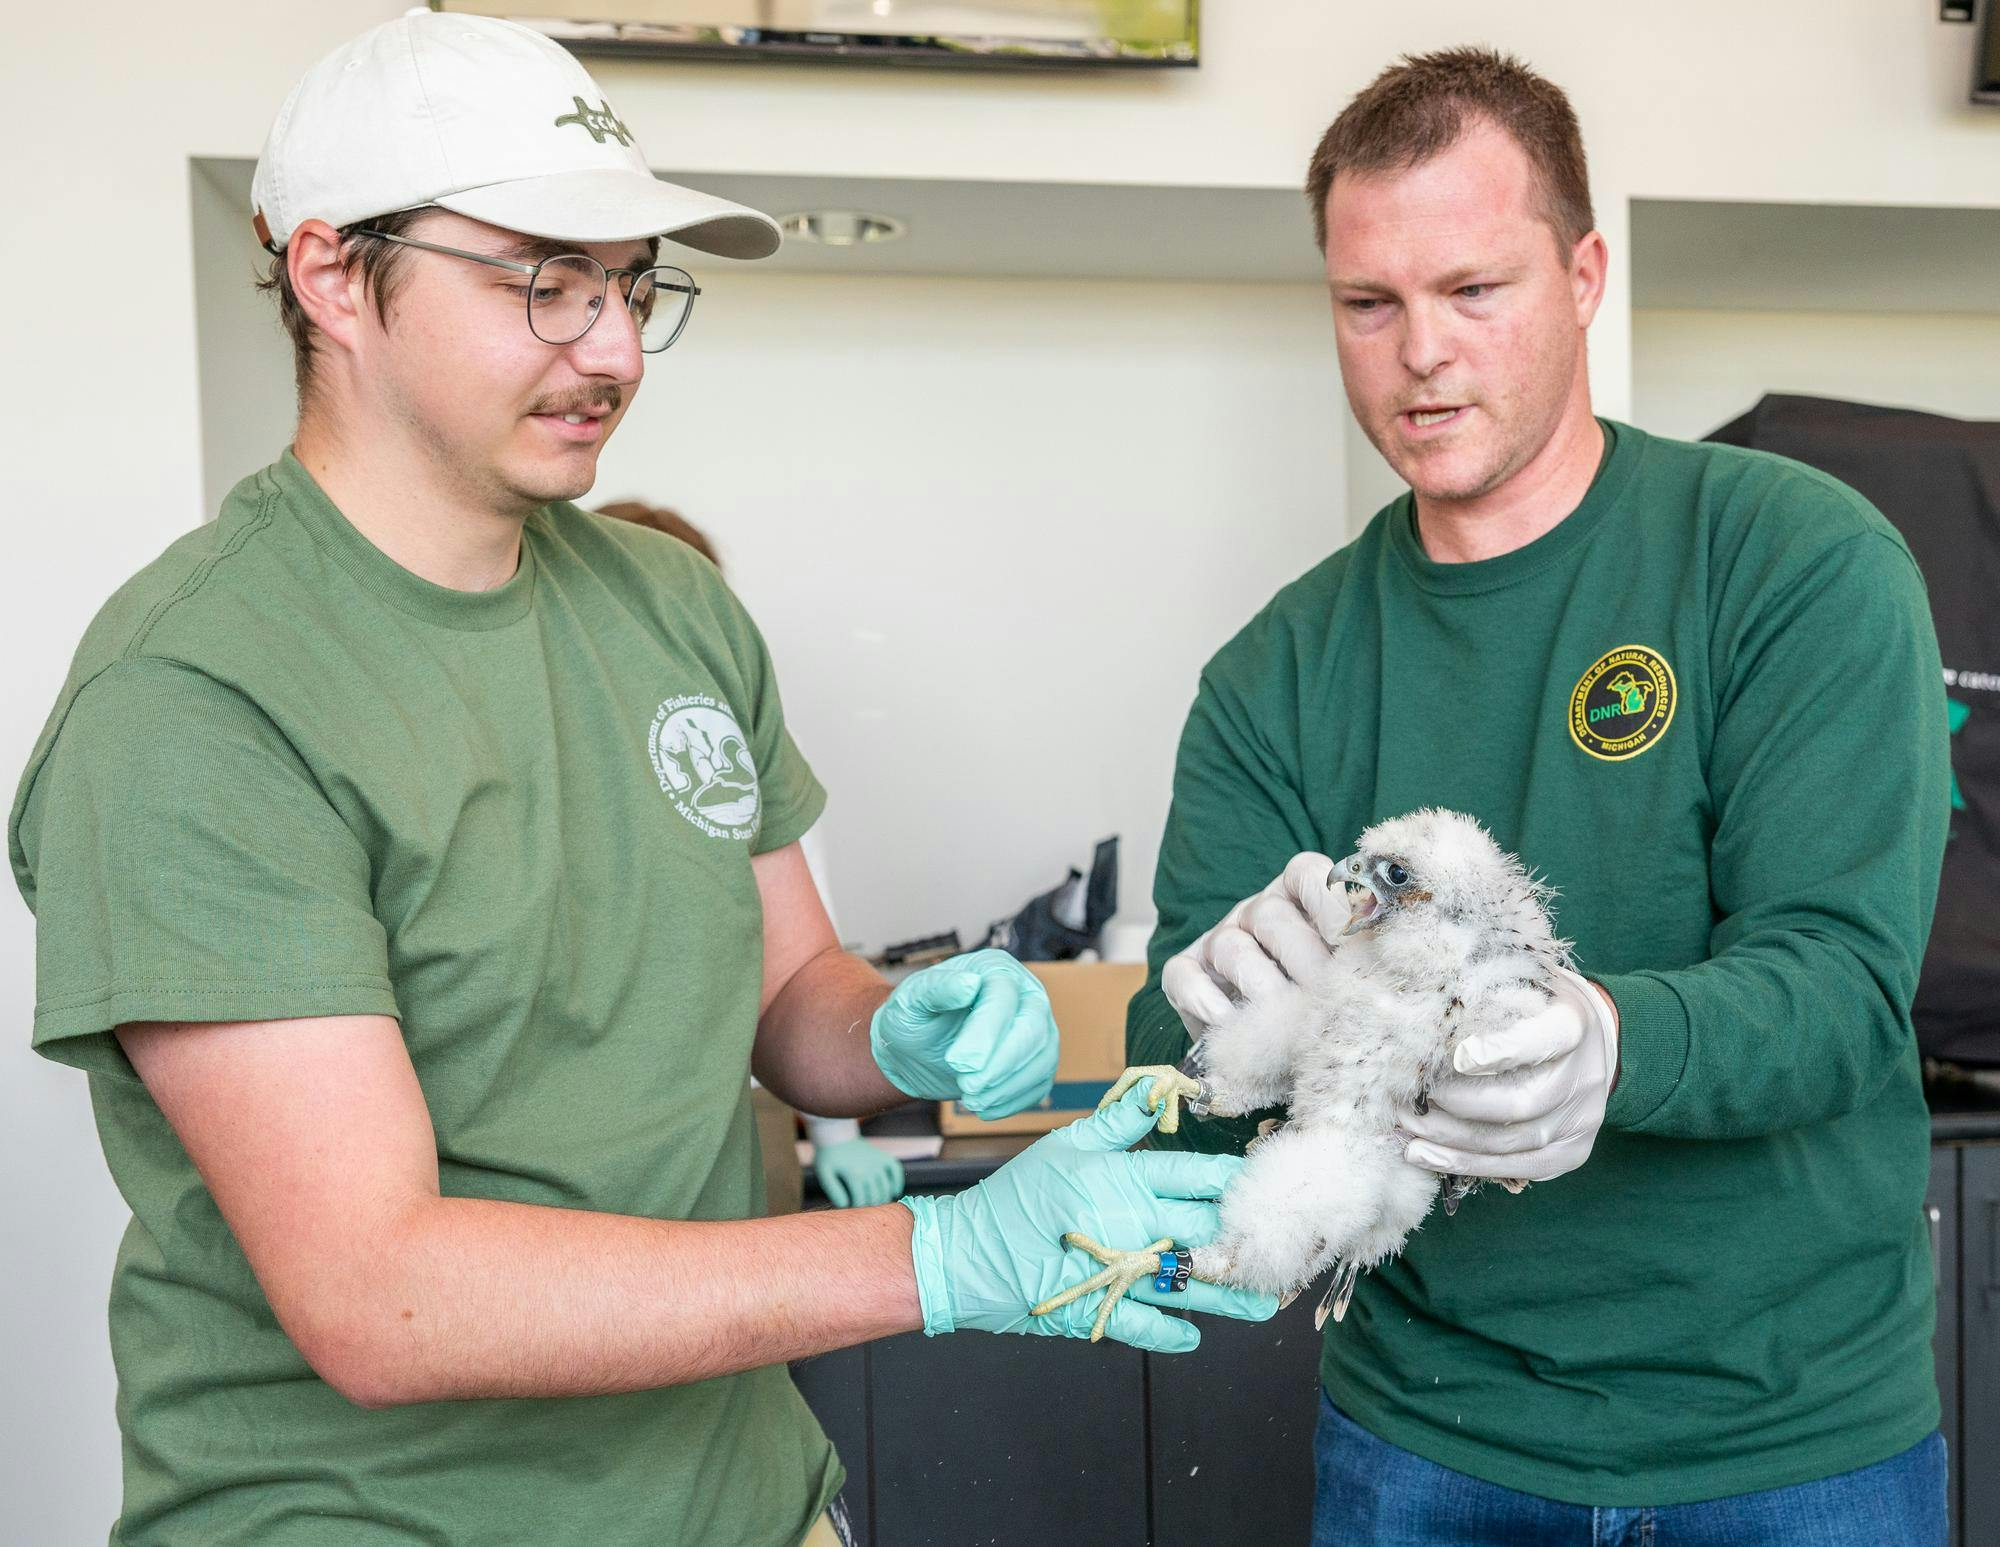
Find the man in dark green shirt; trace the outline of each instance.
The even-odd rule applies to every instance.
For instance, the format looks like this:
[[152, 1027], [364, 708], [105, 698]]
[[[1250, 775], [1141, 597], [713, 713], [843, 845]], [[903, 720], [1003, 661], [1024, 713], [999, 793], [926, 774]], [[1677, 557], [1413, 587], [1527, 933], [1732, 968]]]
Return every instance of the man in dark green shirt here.
[[[1442, 1173], [1536, 1181], [1518, 1197], [1489, 1186], [1368, 1278], [1324, 1347], [1316, 1542], [1943, 1542], [1944, 1464], [1929, 1344], [1934, 1312], [1922, 1208], [1929, 1132], [1908, 1012], [1934, 899], [1949, 801], [1942, 677], [1920, 575], [1894, 530], [1852, 490], [1788, 460], [1660, 439], [1592, 414], [1584, 341], [1606, 280], [1577, 125], [1562, 93], [1512, 60], [1462, 49], [1402, 62], [1356, 98], [1322, 140], [1308, 183], [1327, 263], [1342, 374], [1358, 422], [1410, 487], [1352, 543], [1285, 589], [1208, 663], [1185, 727], [1158, 874], [1154, 974], [1129, 1013], [1132, 1062], [1177, 1063], [1204, 1029], [1297, 989], [1277, 965], [1334, 937], [1324, 877], [1366, 825], [1425, 804], [1470, 812], [1557, 888], [1556, 918], [1582, 970], [1548, 1011], [1458, 1058], [1424, 1114], [1406, 1113], [1409, 1159]], [[1181, 1129], [1196, 1148], [1240, 1148], [1250, 1124], [1210, 1119]]]

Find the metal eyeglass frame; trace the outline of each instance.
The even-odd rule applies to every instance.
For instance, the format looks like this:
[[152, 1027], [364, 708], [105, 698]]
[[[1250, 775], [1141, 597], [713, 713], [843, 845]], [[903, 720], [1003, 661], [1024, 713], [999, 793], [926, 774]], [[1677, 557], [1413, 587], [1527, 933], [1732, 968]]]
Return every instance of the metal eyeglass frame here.
[[[694, 301], [702, 292], [687, 272], [674, 266], [649, 265], [642, 269], [602, 269], [605, 277], [598, 308], [581, 330], [571, 338], [558, 343], [545, 339], [535, 330], [533, 318], [533, 281], [546, 263], [590, 256], [582, 253], [556, 255], [531, 264], [364, 228], [355, 233], [405, 246], [464, 259], [530, 276], [530, 293], [526, 308], [531, 336], [554, 347], [563, 347], [585, 336], [602, 313], [602, 303], [614, 275], [633, 277], [635, 292], [640, 275], [679, 275], [679, 281], [656, 278], [652, 288], [686, 294], [689, 300], [671, 336], [656, 348], [648, 348], [643, 341], [643, 327], [639, 327], [642, 353], [662, 353], [676, 342], [691, 318]], [[628, 311], [631, 297], [625, 297]]]

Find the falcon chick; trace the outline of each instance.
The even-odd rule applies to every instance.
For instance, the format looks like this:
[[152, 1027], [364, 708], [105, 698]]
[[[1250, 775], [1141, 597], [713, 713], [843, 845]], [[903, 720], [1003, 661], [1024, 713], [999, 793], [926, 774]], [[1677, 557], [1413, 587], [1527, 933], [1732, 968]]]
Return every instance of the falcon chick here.
[[[1463, 1039], [1505, 1027], [1547, 1006], [1554, 971], [1571, 966], [1568, 943], [1555, 937], [1547, 905], [1552, 894], [1470, 816], [1429, 808], [1379, 823], [1362, 833], [1354, 854], [1332, 866], [1326, 885], [1347, 887], [1350, 921], [1322, 964], [1297, 984], [1305, 993], [1266, 1006], [1247, 1002], [1226, 982], [1235, 1010], [1198, 1042], [1180, 1067], [1130, 1067], [1103, 1100], [1109, 1104], [1142, 1079], [1165, 1132], [1175, 1130], [1181, 1099], [1198, 1113], [1232, 1116], [1279, 1104], [1289, 1109], [1284, 1122], [1267, 1122], [1221, 1200], [1218, 1236], [1190, 1253], [1193, 1277], [1279, 1294], [1287, 1302], [1329, 1268], [1336, 1270], [1315, 1320], [1343, 1317], [1358, 1274], [1397, 1254], [1444, 1187], [1448, 1214], [1477, 1182], [1440, 1176], [1405, 1159], [1395, 1117], [1400, 1106], [1425, 1111], [1431, 1081], [1451, 1071], [1453, 1049]], [[1073, 1233], [1063, 1238], [1105, 1264], [1105, 1270], [1033, 1309], [1039, 1315], [1101, 1287], [1107, 1290], [1092, 1339], [1099, 1337], [1113, 1303], [1136, 1282], [1172, 1273], [1161, 1243], [1122, 1252]]]

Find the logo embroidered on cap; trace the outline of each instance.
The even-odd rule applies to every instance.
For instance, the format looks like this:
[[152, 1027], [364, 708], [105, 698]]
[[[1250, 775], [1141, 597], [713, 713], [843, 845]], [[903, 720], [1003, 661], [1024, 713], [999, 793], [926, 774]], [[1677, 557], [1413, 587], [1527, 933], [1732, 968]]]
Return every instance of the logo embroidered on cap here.
[[742, 732], [728, 706], [705, 694], [677, 696], [661, 703], [649, 732], [649, 754], [661, 787], [681, 816], [710, 837], [750, 840], [757, 834], [760, 811], [760, 793], [755, 765]]
[[557, 117], [553, 122], [556, 127], [574, 124], [586, 129], [597, 143], [602, 144], [608, 137], [617, 139], [620, 144], [628, 147], [633, 143], [630, 131], [608, 106], [608, 101], [601, 101], [598, 107], [591, 108], [581, 96], [573, 96], [574, 112]]
[[1607, 761], [1620, 761], [1635, 757], [1663, 737], [1677, 709], [1677, 684], [1670, 666], [1659, 653], [1643, 645], [1624, 645], [1604, 654], [1582, 675], [1570, 699], [1569, 731], [1576, 744], [1589, 755]]

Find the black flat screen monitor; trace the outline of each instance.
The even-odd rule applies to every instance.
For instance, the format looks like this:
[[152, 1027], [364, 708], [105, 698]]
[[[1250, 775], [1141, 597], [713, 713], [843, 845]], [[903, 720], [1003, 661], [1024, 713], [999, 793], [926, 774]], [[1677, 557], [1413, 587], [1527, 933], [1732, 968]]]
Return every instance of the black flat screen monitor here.
[[1194, 67], [1198, 62], [1198, 0], [430, 0], [433, 9], [502, 17], [534, 27], [582, 55], [804, 59], [972, 67]]
[[1975, 59], [1975, 68], [1972, 98], [1975, 102], [2000, 104], [2000, 0], [1984, 0]]

